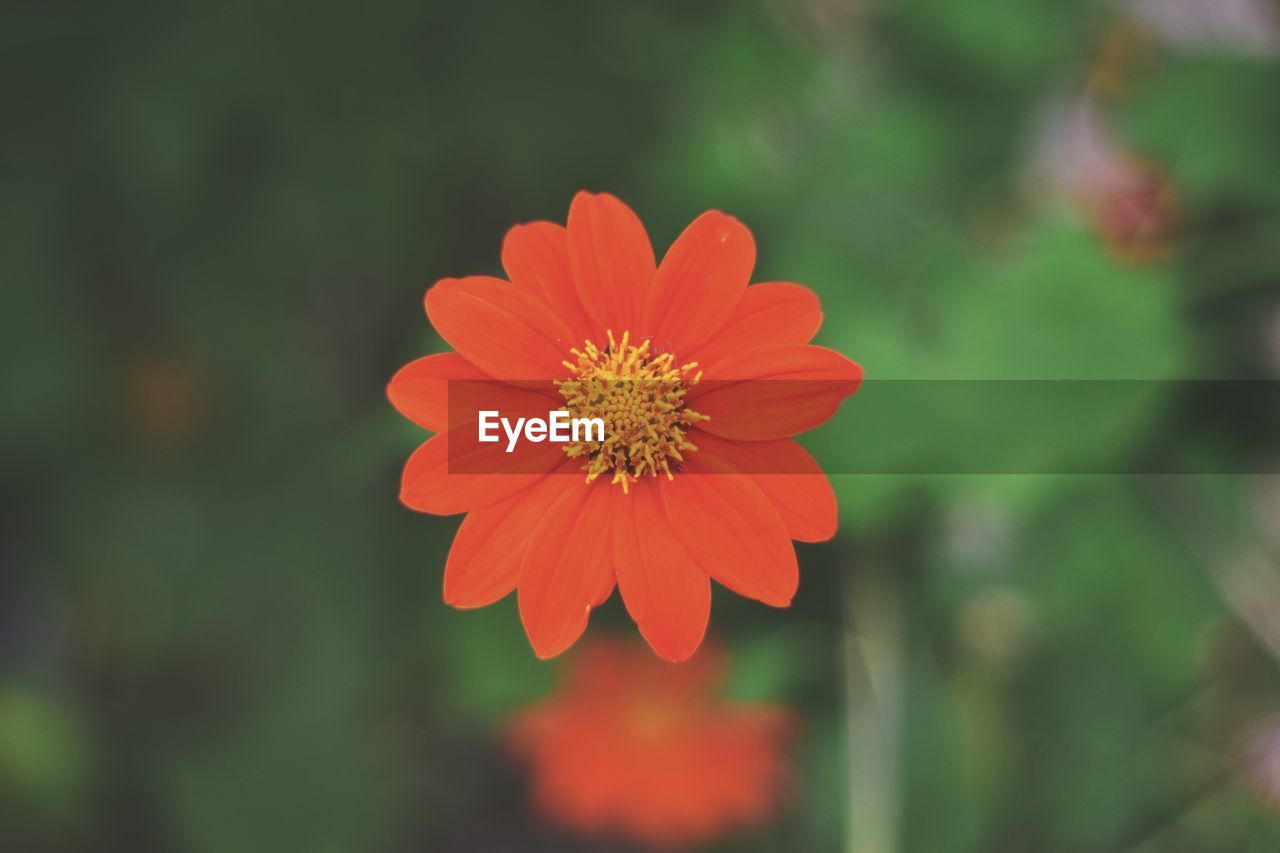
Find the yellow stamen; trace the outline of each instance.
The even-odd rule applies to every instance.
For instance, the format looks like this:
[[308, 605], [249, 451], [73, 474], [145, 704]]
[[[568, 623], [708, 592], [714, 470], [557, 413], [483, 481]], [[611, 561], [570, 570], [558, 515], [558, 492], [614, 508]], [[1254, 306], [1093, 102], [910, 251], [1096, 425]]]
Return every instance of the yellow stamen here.
[[684, 458], [681, 451], [696, 451], [697, 447], [686, 438], [692, 424], [709, 418], [685, 407], [686, 390], [702, 378], [695, 362], [676, 367], [671, 352], [652, 356], [648, 339], [634, 347], [626, 331], [618, 342], [610, 329], [607, 333], [609, 345], [602, 350], [588, 339], [582, 349], [571, 349], [577, 361], [564, 363], [574, 374], [573, 378], [556, 383], [572, 418], [601, 418], [605, 423], [604, 441], [582, 441], [566, 443], [564, 452], [572, 458], [583, 458], [587, 483], [610, 471], [612, 484], [621, 485], [624, 492], [641, 477], [664, 475], [671, 480]]

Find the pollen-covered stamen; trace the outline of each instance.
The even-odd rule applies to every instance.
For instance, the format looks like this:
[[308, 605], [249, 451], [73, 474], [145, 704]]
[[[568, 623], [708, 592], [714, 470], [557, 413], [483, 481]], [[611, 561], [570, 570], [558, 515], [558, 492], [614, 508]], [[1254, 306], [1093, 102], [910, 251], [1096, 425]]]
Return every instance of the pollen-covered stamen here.
[[642, 476], [673, 476], [686, 452], [698, 449], [686, 438], [691, 425], [708, 417], [686, 408], [686, 392], [702, 378], [695, 362], [676, 367], [672, 353], [652, 355], [648, 339], [638, 346], [632, 345], [627, 331], [618, 342], [609, 330], [607, 347], [601, 349], [588, 339], [582, 349], [570, 350], [577, 360], [563, 362], [574, 374], [573, 378], [556, 383], [572, 418], [600, 418], [605, 424], [604, 441], [578, 441], [565, 444], [565, 452], [572, 458], [582, 458], [588, 483], [605, 473], [612, 472], [611, 482], [622, 486], [624, 492]]

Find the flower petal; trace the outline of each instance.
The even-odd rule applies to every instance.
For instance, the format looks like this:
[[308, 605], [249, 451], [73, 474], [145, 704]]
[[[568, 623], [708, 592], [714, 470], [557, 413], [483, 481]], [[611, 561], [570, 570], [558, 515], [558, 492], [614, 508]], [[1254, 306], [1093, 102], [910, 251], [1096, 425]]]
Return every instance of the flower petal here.
[[[553, 445], [526, 445], [531, 448], [548, 448], [555, 452], [546, 454], [544, 471], [532, 471], [532, 460], [544, 458], [535, 451], [511, 455], [510, 465], [520, 473], [505, 473], [496, 465], [503, 464], [504, 456], [499, 450], [491, 467], [482, 467], [451, 456], [449, 449], [451, 431], [434, 435], [411, 455], [403, 470], [400, 495], [401, 502], [415, 511], [441, 515], [457, 514], [495, 503], [534, 484], [564, 458], [558, 447]], [[450, 473], [451, 465], [465, 470], [484, 471], [487, 473]], [[498, 445], [485, 445], [487, 450]]]
[[741, 222], [718, 211], [707, 211], [693, 221], [676, 240], [663, 258], [647, 300], [643, 328], [651, 333], [659, 351], [670, 351], [680, 354], [688, 353], [710, 340], [732, 316], [747, 288], [755, 260], [755, 245], [751, 234]]
[[666, 514], [681, 543], [701, 569], [712, 578], [735, 592], [773, 606], [788, 606], [798, 586], [798, 568], [794, 549], [782, 520], [757, 485], [744, 475], [695, 473], [687, 471], [659, 485]]
[[660, 484], [650, 478], [636, 483], [628, 496], [615, 488], [615, 501], [622, 504], [615, 510], [613, 552], [619, 590], [628, 612], [655, 653], [667, 661], [681, 662], [692, 656], [702, 642], [709, 619], [711, 603], [710, 581], [681, 544], [666, 517], [658, 491]]
[[[447, 559], [443, 581], [443, 596], [446, 603], [461, 609], [477, 608], [496, 602], [516, 588], [520, 567], [533, 532], [548, 508], [571, 482], [563, 477], [549, 476], [538, 483], [495, 503], [469, 512], [458, 529]], [[579, 485], [575, 477], [571, 486]]]
[[387, 388], [388, 398], [396, 409], [412, 422], [432, 432], [440, 432], [447, 428], [449, 401], [448, 389], [450, 380], [486, 381], [492, 378], [453, 351], [423, 357], [407, 364], [394, 375]]
[[569, 647], [585, 630], [591, 609], [608, 595], [614, 583], [609, 550], [612, 501], [609, 491], [615, 487], [603, 481], [588, 485], [576, 478], [562, 478], [566, 487], [558, 500], [551, 505], [534, 531], [520, 571], [518, 599], [521, 618], [537, 657], [545, 659], [559, 654]]
[[427, 291], [425, 302], [427, 314], [437, 331], [467, 360], [495, 378], [506, 380], [562, 379], [566, 372], [563, 362], [572, 347], [579, 343], [545, 301], [500, 279], [482, 276], [458, 279], [443, 279]]
[[701, 462], [716, 470], [743, 473], [750, 477], [776, 510], [792, 539], [807, 542], [827, 541], [833, 537], [837, 529], [838, 511], [835, 494], [827, 477], [807, 450], [792, 439], [753, 442], [745, 441], [727, 441], [695, 429], [689, 439], [699, 448], [696, 452]]
[[633, 211], [612, 195], [580, 192], [572, 200], [567, 223], [569, 256], [578, 295], [585, 310], [595, 327], [595, 338], [599, 343], [606, 329], [619, 335], [630, 329], [636, 337], [646, 298], [652, 285], [656, 267], [652, 248], [643, 225]]
[[809, 289], [800, 285], [783, 282], [766, 282], [747, 287], [737, 307], [724, 326], [710, 341], [689, 354], [689, 360], [695, 361], [704, 368], [740, 351], [762, 346], [809, 343], [821, 325], [823, 316], [817, 296]]
[[502, 245], [502, 264], [513, 284], [539, 295], [553, 308], [577, 339], [576, 346], [596, 334], [595, 328], [587, 316], [577, 292], [569, 258], [567, 231], [565, 227], [551, 222], [540, 221], [515, 226], [507, 232]]
[[833, 415], [844, 398], [854, 393], [862, 379], [862, 368], [839, 353], [811, 345], [792, 345], [751, 349], [725, 358], [704, 371], [703, 381], [691, 389], [688, 396], [691, 407], [710, 418], [698, 425], [702, 430], [724, 438], [747, 441], [758, 441], [788, 437], [817, 427]]

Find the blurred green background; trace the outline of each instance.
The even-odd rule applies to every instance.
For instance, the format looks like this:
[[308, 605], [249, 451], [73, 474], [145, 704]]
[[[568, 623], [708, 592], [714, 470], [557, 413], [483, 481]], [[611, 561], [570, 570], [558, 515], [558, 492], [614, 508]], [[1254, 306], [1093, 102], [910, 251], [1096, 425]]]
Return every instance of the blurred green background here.
[[[0, 13], [0, 226], [3, 498], [0, 592], [0, 849], [18, 851], [493, 851], [630, 850], [622, 841], [570, 838], [529, 812], [523, 779], [493, 738], [497, 722], [550, 689], [558, 665], [533, 659], [511, 601], [463, 614], [440, 602], [442, 563], [457, 520], [414, 515], [396, 502], [399, 468], [421, 435], [385, 403], [384, 384], [403, 362], [441, 347], [421, 313], [422, 292], [440, 276], [497, 272], [501, 236], [513, 222], [563, 218], [576, 189], [614, 191], [642, 215], [659, 253], [700, 210], [720, 207], [747, 222], [760, 244], [756, 280], [798, 280], [820, 293], [828, 318], [818, 340], [852, 355], [872, 378], [1274, 378], [1280, 370], [1280, 88], [1275, 7], [1263, 1], [753, 0], [746, 2], [232, 3], [9, 4]], [[1244, 851], [1280, 851], [1280, 766], [1249, 764], [1246, 742], [1280, 710], [1280, 482], [1265, 477], [835, 477], [844, 522], [834, 543], [801, 547], [802, 587], [793, 609], [777, 612], [717, 591], [711, 629], [731, 654], [730, 696], [791, 704], [804, 721], [795, 793], [775, 824], [716, 846], [725, 851]], [[1198, 459], [1204, 470], [1276, 470], [1280, 413], [1172, 386], [1120, 412], [1063, 411], [1055, 431], [1007, 430], [1038, 453]], [[809, 438], [821, 461], [851, 442], [891, 439], [834, 422]], [[634, 632], [616, 597], [593, 617], [592, 632]]]

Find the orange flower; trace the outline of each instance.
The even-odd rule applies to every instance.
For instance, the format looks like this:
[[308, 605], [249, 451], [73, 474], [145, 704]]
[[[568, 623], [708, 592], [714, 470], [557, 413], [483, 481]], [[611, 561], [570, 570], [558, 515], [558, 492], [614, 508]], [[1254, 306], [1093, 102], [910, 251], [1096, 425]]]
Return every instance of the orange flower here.
[[666, 846], [705, 842], [733, 828], [762, 824], [774, 813], [789, 774], [783, 748], [794, 726], [786, 709], [763, 706], [734, 706], [711, 696], [722, 668], [720, 655], [707, 649], [682, 668], [669, 666], [640, 649], [599, 640], [574, 656], [560, 690], [545, 702], [515, 715], [507, 724], [506, 733], [513, 752], [530, 766], [533, 803], [548, 819], [581, 833], [616, 833], [647, 844]]
[[[819, 542], [835, 535], [837, 511], [833, 491], [815, 460], [790, 437], [825, 422], [861, 380], [862, 368], [832, 350], [807, 345], [823, 320], [816, 297], [805, 287], [782, 282], [748, 285], [755, 258], [754, 240], [740, 221], [712, 210], [690, 224], [657, 264], [643, 225], [630, 209], [612, 195], [579, 193], [572, 202], [566, 228], [546, 221], [517, 226], [506, 234], [501, 257], [511, 282], [483, 276], [441, 280], [426, 292], [428, 319], [456, 352], [423, 357], [398, 371], [387, 394], [400, 413], [436, 434], [412, 455], [403, 472], [401, 501], [414, 510], [436, 514], [465, 513], [444, 569], [444, 599], [459, 609], [486, 606], [517, 588], [521, 618], [534, 650], [544, 659], [564, 651], [584, 632], [590, 610], [608, 598], [616, 584], [642, 634], [661, 657], [677, 662], [694, 654], [706, 630], [710, 607], [710, 580], [774, 607], [788, 606], [799, 583], [793, 540]], [[476, 439], [476, 411], [463, 423], [449, 409], [449, 384], [484, 383], [505, 388], [511, 407], [568, 410], [574, 417], [599, 417], [608, 423], [607, 441], [527, 444], [527, 452], [507, 456], [497, 449], [495, 469], [460, 471]]]

